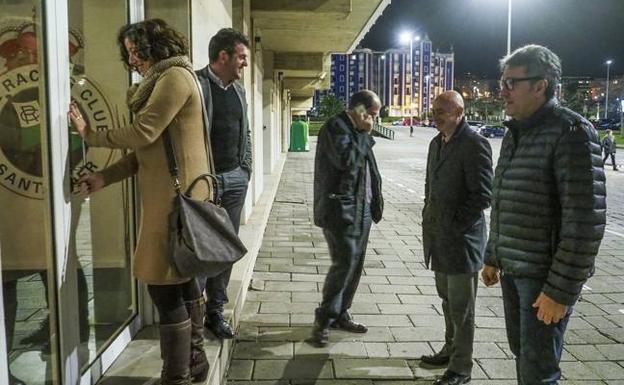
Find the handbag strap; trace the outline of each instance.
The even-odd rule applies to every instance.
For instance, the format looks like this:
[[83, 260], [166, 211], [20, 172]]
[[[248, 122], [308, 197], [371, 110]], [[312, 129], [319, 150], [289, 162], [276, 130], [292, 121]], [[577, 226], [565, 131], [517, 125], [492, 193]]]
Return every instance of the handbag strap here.
[[175, 154], [175, 149], [174, 144], [171, 137], [168, 129], [167, 128], [163, 131], [162, 136], [163, 142], [168, 163], [169, 172], [173, 180], [174, 188], [177, 193], [180, 194], [181, 186], [179, 179], [179, 170]]
[[[209, 168], [209, 172], [213, 178], [213, 197], [218, 197], [217, 191], [218, 187], [216, 182], [214, 164], [210, 138], [210, 134], [204, 96], [202, 87], [196, 75], [192, 73], [196, 83], [199, 93], [202, 110], [202, 118], [204, 129], [204, 134], [206, 151]], [[175, 145], [171, 136], [168, 127], [162, 133], [163, 142], [168, 163], [169, 172], [172, 178], [175, 191], [179, 194], [181, 191], [181, 185], [179, 179], [179, 170], [176, 157]]]

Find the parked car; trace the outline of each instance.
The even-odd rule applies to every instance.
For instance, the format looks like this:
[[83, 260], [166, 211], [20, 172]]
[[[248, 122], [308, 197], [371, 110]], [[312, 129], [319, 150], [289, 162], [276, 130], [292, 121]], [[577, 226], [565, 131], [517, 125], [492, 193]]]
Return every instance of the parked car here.
[[402, 119], [400, 120], [396, 120], [391, 123], [392, 126], [399, 126], [403, 125], [403, 121]]
[[421, 122], [414, 118], [406, 117], [403, 120], [403, 125], [407, 126], [411, 125], [416, 126], [420, 126]]
[[503, 137], [505, 133], [505, 127], [501, 126], [488, 125], [484, 125], [482, 126], [481, 126], [478, 132], [483, 136], [491, 138], [498, 137]]
[[602, 119], [595, 121], [591, 122], [597, 130], [605, 130], [609, 129], [614, 130], [619, 130], [620, 128], [620, 123], [619, 119]]
[[468, 120], [467, 119], [467, 123], [472, 127], [477, 127], [479, 128], [486, 124], [482, 121]]

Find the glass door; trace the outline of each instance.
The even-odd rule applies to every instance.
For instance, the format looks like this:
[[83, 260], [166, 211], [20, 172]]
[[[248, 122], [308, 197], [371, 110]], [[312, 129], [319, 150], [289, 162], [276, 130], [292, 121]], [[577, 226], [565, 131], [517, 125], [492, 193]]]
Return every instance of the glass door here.
[[[109, 362], [112, 342], [137, 316], [136, 285], [131, 272], [131, 253], [134, 247], [133, 182], [128, 180], [113, 184], [88, 198], [71, 193], [80, 175], [85, 172], [96, 172], [113, 164], [124, 155], [123, 151], [88, 147], [67, 124], [66, 114], [70, 99], [76, 102], [93, 130], [115, 129], [130, 122], [124, 100], [130, 77], [120, 58], [116, 40], [116, 31], [128, 21], [128, 0], [70, 0], [66, 1], [0, 0], [0, 192], [0, 264], [9, 384], [76, 384], [93, 363], [105, 353]], [[0, 372], [0, 384], [8, 381]]]
[[[113, 337], [136, 315], [135, 286], [131, 271], [131, 253], [133, 249], [132, 187], [130, 179], [108, 186], [89, 197], [72, 195], [71, 204], [70, 257], [77, 260], [77, 279], [76, 296], [79, 318], [79, 357], [81, 372], [85, 371], [102, 350], [106, 348]], [[69, 54], [71, 98], [78, 106], [91, 129], [99, 131], [111, 130], [129, 124], [129, 116], [125, 101], [130, 75], [122, 60], [116, 38], [117, 30], [129, 22], [127, 0], [68, 0], [69, 28]], [[123, 151], [104, 148], [89, 148], [75, 131], [69, 131], [69, 158], [72, 171], [69, 182], [73, 189], [81, 174], [88, 172], [97, 172], [112, 165], [124, 155]]]
[[52, 248], [50, 177], [46, 149], [49, 144], [49, 125], [46, 118], [47, 112], [46, 89], [47, 85], [43, 36], [42, 1], [14, 0], [2, 3], [0, 22], [0, 265], [2, 272], [3, 303], [9, 383], [46, 384], [56, 383], [59, 377], [55, 297], [55, 267]]

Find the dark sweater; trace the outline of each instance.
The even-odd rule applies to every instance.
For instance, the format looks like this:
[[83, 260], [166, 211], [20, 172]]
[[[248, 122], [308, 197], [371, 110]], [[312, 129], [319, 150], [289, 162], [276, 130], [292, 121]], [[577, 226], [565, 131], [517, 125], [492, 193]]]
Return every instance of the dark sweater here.
[[226, 91], [210, 80], [213, 108], [213, 116], [211, 130], [211, 142], [216, 172], [221, 173], [229, 171], [241, 166], [239, 158], [239, 153], [241, 142], [242, 106], [233, 86], [229, 87]]

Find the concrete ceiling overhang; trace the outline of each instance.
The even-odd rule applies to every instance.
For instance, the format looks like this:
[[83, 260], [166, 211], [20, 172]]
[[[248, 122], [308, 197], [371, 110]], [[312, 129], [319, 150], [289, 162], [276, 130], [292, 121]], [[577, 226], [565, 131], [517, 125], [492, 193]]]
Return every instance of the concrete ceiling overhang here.
[[261, 37], [262, 49], [275, 52], [274, 70], [283, 73], [285, 81], [285, 88], [289, 88], [304, 97], [312, 94], [315, 88], [324, 88], [329, 87], [330, 53], [343, 52], [352, 52], [391, 0], [251, 0], [251, 14], [256, 35]]
[[355, 48], [363, 36], [385, 8], [391, 0], [251, 0], [251, 13], [254, 20], [254, 28], [258, 28], [261, 32], [263, 48], [277, 52], [349, 52]]

